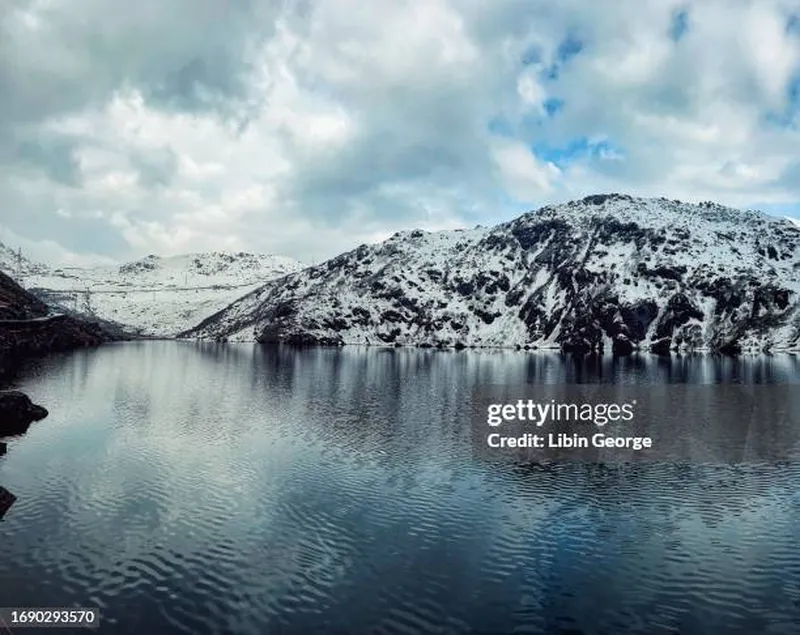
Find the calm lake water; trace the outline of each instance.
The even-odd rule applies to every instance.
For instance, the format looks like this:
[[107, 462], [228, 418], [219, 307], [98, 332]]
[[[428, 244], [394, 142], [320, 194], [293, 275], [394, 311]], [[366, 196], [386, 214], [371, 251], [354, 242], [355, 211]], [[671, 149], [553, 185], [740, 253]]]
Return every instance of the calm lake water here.
[[613, 467], [566, 462], [543, 466], [484, 461], [473, 452], [468, 407], [473, 388], [482, 382], [518, 384], [607, 383], [636, 386], [670, 383], [798, 383], [800, 359], [789, 356], [734, 359], [704, 357], [577, 360], [556, 355], [511, 352], [338, 349], [289, 350], [242, 345], [149, 342], [113, 345], [33, 362], [10, 382], [50, 409], [50, 416], [13, 441], [0, 461], [0, 483], [19, 497], [0, 524], [0, 606], [93, 606], [102, 612], [101, 633], [360, 633], [723, 634], [800, 633], [800, 469], [798, 462], [691, 465], [655, 462]]

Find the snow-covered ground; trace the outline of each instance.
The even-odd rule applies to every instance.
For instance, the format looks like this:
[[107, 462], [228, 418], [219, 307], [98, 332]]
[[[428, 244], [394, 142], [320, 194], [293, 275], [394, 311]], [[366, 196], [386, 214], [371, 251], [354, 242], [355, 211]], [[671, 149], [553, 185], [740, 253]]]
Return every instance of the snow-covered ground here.
[[433, 232], [402, 231], [382, 243], [364, 246], [307, 269], [291, 259], [268, 255], [211, 253], [162, 258], [151, 256], [118, 267], [52, 268], [20, 258], [19, 253], [0, 245], [0, 268], [51, 305], [116, 322], [151, 336], [385, 345], [565, 347], [632, 342], [638, 347], [703, 350], [735, 344], [745, 350], [799, 350], [800, 342], [800, 221], [751, 211], [741, 211], [711, 203], [689, 204], [662, 198], [646, 199], [620, 195], [600, 195], [542, 208], [492, 228]]
[[645, 199], [619, 195], [601, 195], [539, 209], [493, 228], [440, 232], [404, 231], [377, 245], [368, 245], [259, 288], [185, 335], [191, 337], [248, 340], [390, 345], [559, 347], [624, 337], [643, 347], [657, 345], [698, 350], [735, 343], [744, 348], [796, 349], [800, 344], [800, 231], [794, 223], [758, 212], [737, 210], [710, 203], [696, 205], [663, 199]]
[[300, 269], [301, 265], [292, 259], [273, 255], [213, 252], [167, 257], [150, 256], [118, 267], [72, 267], [54, 268], [19, 257], [19, 253], [0, 245], [0, 268], [48, 303], [91, 316], [118, 323], [144, 335], [168, 337], [193, 326], [269, 280]]

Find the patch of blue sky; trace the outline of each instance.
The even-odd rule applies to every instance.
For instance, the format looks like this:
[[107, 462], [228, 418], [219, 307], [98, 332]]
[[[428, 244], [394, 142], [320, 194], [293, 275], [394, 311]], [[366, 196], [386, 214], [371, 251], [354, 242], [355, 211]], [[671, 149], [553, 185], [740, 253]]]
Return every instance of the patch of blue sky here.
[[503, 137], [514, 137], [514, 127], [508, 119], [502, 116], [496, 116], [488, 121], [487, 128], [492, 135]]
[[555, 52], [554, 60], [548, 64], [540, 47], [534, 46], [525, 49], [520, 59], [522, 66], [528, 66], [537, 65], [541, 67], [539, 74], [542, 79], [552, 81], [557, 80], [564, 65], [584, 50], [584, 42], [573, 34], [568, 34], [559, 44]]
[[798, 72], [789, 83], [786, 93], [785, 107], [780, 111], [771, 111], [765, 114], [764, 120], [767, 123], [781, 128], [794, 129], [798, 127], [800, 114], [800, 72]]
[[796, 110], [800, 107], [800, 71], [792, 80], [789, 85], [787, 91], [787, 97], [788, 105]]
[[558, 98], [550, 97], [545, 100], [543, 104], [543, 108], [546, 114], [550, 117], [554, 116], [563, 109], [565, 103], [564, 100]]
[[512, 220], [531, 210], [538, 203], [518, 198], [500, 186], [489, 191], [486, 201], [488, 205], [459, 208], [459, 218], [464, 228], [483, 227], [489, 227]]
[[544, 69], [540, 74], [543, 79], [551, 81], [554, 81], [558, 79], [560, 74], [560, 65], [556, 64], [552, 64]]
[[521, 57], [521, 64], [524, 66], [528, 66], [541, 63], [543, 58], [541, 49], [537, 46], [533, 46], [526, 48]]
[[682, 9], [675, 12], [672, 17], [669, 30], [669, 34], [671, 39], [676, 42], [680, 40], [689, 30], [689, 13], [687, 9]]
[[554, 81], [559, 78], [562, 68], [573, 58], [582, 52], [584, 48], [584, 43], [579, 39], [573, 35], [567, 35], [560, 43], [556, 51], [556, 61], [544, 68], [541, 73], [541, 77], [546, 80]]
[[793, 14], [788, 17], [786, 25], [786, 33], [788, 34], [800, 36], [800, 14]]
[[800, 201], [795, 202], [779, 203], [757, 203], [747, 206], [748, 209], [758, 210], [773, 216], [780, 217], [791, 217], [800, 220]]
[[488, 225], [495, 224], [513, 219], [531, 209], [531, 202], [519, 199], [504, 191], [500, 191], [496, 198], [496, 206], [491, 215], [483, 217], [483, 222]]
[[599, 159], [624, 158], [624, 151], [608, 140], [591, 141], [588, 137], [576, 137], [560, 147], [542, 143], [533, 144], [531, 149], [538, 158], [552, 163], [560, 168], [564, 168], [570, 164], [583, 159]]
[[568, 34], [561, 42], [558, 47], [556, 53], [556, 58], [558, 62], [562, 64], [565, 63], [580, 53], [584, 47], [584, 43], [573, 34]]
[[490, 119], [487, 124], [487, 130], [494, 136], [510, 138], [515, 137], [520, 130], [540, 128], [550, 119], [556, 116], [564, 107], [565, 103], [563, 99], [552, 97], [548, 97], [542, 104], [543, 116], [539, 113], [529, 113], [523, 116], [516, 125], [507, 118], [501, 115], [498, 115]]

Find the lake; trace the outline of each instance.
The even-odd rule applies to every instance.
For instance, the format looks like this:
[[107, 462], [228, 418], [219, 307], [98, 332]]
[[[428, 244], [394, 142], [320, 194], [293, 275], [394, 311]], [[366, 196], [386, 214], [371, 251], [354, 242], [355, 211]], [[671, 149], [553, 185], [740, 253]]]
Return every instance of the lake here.
[[[0, 483], [19, 498], [0, 523], [0, 606], [91, 606], [102, 613], [100, 633], [464, 633], [609, 634], [793, 634], [800, 632], [800, 460], [790, 447], [786, 460], [691, 463], [658, 460], [610, 465], [563, 460], [539, 464], [483, 458], [474, 446], [472, 402], [476, 385], [554, 386], [599, 384], [647, 391], [649, 386], [691, 384], [713, 393], [716, 385], [785, 386], [800, 382], [800, 359], [790, 356], [727, 358], [705, 356], [572, 359], [558, 354], [490, 351], [265, 348], [254, 345], [135, 341], [31, 361], [9, 382], [49, 409], [51, 415], [11, 442], [0, 462]], [[782, 426], [800, 426], [792, 409]], [[667, 398], [657, 407], [673, 411], [677, 405]]]

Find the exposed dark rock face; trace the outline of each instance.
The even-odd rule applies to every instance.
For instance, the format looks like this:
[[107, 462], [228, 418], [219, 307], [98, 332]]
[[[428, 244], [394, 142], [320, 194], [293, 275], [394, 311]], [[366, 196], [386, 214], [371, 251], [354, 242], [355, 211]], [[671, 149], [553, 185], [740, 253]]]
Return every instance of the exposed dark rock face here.
[[[678, 293], [669, 298], [659, 320], [655, 326], [655, 338], [660, 341], [666, 338], [674, 338], [692, 319], [702, 321], [704, 317], [703, 313], [696, 307], [692, 303], [684, 293]], [[702, 342], [695, 342], [699, 345]]]
[[68, 316], [54, 316], [51, 318], [34, 321], [0, 322], [0, 354], [4, 352], [18, 354], [39, 354], [81, 347], [94, 346], [114, 339], [97, 324], [88, 323]]
[[644, 339], [651, 325], [658, 314], [658, 304], [653, 300], [646, 300], [644, 301], [621, 307], [620, 314], [624, 324], [628, 330], [628, 334], [636, 341], [640, 341]]
[[0, 391], [0, 437], [5, 436], [21, 434], [25, 432], [32, 422], [39, 421], [47, 416], [48, 412], [44, 407], [34, 404], [27, 395], [18, 391]]
[[662, 355], [669, 355], [672, 348], [672, 341], [671, 337], [663, 337], [665, 338], [658, 339], [654, 341], [650, 344], [649, 351], [655, 354]]
[[0, 320], [21, 320], [44, 317], [49, 313], [47, 305], [25, 290], [4, 273], [0, 272]]
[[675, 350], [710, 350], [733, 352], [746, 349], [795, 350], [800, 340], [800, 230], [785, 220], [710, 204], [692, 205], [664, 199], [642, 199], [610, 193], [543, 208], [493, 228], [429, 233], [418, 231], [397, 234], [381, 244], [361, 247], [319, 265], [271, 282], [181, 335], [191, 337], [342, 345], [354, 343], [443, 347], [503, 346], [523, 348], [556, 348], [577, 353], [610, 351], [619, 356], [641, 350], [667, 354]]
[[624, 334], [621, 334], [614, 337], [612, 345], [612, 353], [616, 356], [627, 356], [633, 353], [635, 349], [633, 342]]
[[65, 314], [53, 314], [46, 304], [21, 287], [6, 275], [0, 272], [0, 374], [17, 363], [18, 358], [86, 346], [92, 346], [115, 339], [119, 339], [120, 335], [110, 333], [99, 324], [86, 321]]

